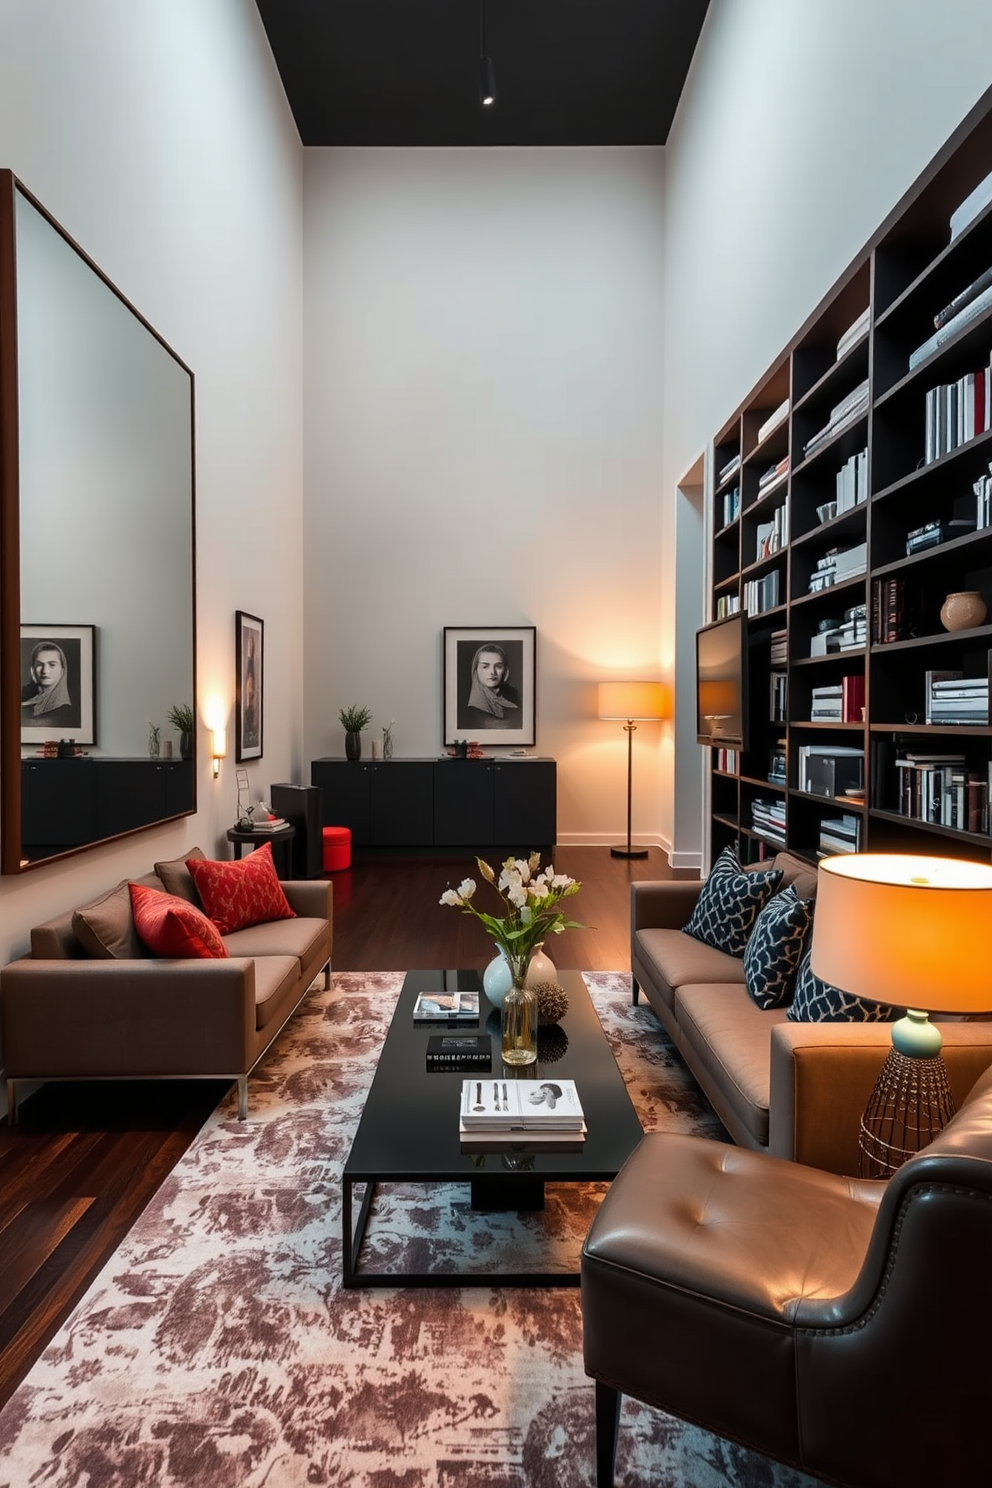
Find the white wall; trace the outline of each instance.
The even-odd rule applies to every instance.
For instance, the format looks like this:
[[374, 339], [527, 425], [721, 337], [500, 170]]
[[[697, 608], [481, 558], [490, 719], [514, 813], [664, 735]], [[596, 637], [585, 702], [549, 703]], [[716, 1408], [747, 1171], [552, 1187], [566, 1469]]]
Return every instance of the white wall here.
[[[298, 563], [302, 546], [301, 283], [302, 151], [253, 0], [5, 0], [0, 10], [0, 165], [11, 168], [193, 369], [196, 378], [199, 710], [230, 714], [234, 687], [234, 610], [244, 608], [266, 620], [265, 756], [251, 771], [256, 793], [304, 768], [299, 713], [302, 618]], [[236, 811], [232, 757], [215, 785], [206, 755], [207, 735], [201, 723], [198, 816], [0, 883], [0, 961], [24, 950], [32, 923], [197, 842], [217, 852]]]
[[[626, 819], [625, 735], [596, 718], [596, 679], [659, 675], [660, 660], [663, 152], [659, 150], [313, 150], [305, 159], [306, 620], [304, 714], [307, 753], [342, 755], [339, 708], [355, 701], [374, 709], [373, 732], [394, 717], [396, 754], [431, 757], [441, 752], [442, 627], [534, 624], [538, 637], [538, 752], [559, 760], [559, 841], [612, 841], [622, 837]], [[634, 834], [658, 841], [658, 724], [639, 728]]]
[[[992, 80], [992, 6], [981, 0], [812, 0], [712, 0], [666, 153], [664, 487], [668, 534], [675, 532], [675, 485], [862, 247]], [[664, 542], [665, 652], [674, 649], [675, 543]], [[673, 830], [675, 781], [669, 772], [663, 786], [663, 836]], [[699, 788], [694, 772], [679, 778], [679, 852], [693, 849], [681, 833], [685, 790]], [[678, 685], [687, 690], [693, 680], [682, 655]], [[693, 722], [687, 707], [680, 722], [679, 741]], [[678, 585], [688, 581], [679, 565]]]

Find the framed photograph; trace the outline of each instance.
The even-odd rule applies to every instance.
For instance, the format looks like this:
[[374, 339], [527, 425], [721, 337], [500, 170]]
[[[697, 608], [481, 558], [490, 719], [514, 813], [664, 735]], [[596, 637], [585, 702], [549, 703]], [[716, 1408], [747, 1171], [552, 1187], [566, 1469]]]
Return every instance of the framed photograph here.
[[45, 743], [50, 740], [69, 740], [78, 745], [96, 744], [95, 693], [95, 625], [25, 624], [20, 628], [21, 744]]
[[492, 627], [445, 627], [443, 633], [444, 682], [443, 687], [443, 736], [445, 745], [454, 745], [458, 740], [477, 741], [483, 746], [530, 746], [536, 742], [535, 693], [536, 627]]
[[263, 620], [239, 610], [236, 614], [236, 761], [260, 759], [263, 754], [263, 637], [264, 625]]

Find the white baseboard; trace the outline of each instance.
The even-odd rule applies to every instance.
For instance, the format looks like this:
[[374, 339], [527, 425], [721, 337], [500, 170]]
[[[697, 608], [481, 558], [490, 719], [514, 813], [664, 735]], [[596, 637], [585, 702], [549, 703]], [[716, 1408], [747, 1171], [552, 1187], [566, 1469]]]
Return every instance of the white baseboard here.
[[[608, 847], [624, 845], [625, 838], [623, 833], [559, 833], [557, 841], [557, 846], [587, 846]], [[666, 845], [657, 837], [652, 837], [645, 834], [632, 834], [632, 846], [659, 848], [666, 851]]]

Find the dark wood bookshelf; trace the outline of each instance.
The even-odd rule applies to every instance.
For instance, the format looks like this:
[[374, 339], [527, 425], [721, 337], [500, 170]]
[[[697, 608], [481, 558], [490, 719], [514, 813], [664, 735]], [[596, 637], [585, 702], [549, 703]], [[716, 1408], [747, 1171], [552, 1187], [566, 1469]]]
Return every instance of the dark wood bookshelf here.
[[[737, 751], [737, 771], [718, 770], [711, 750], [710, 856], [735, 841], [745, 861], [772, 854], [780, 842], [755, 830], [751, 806], [763, 798], [786, 804], [786, 845], [814, 859], [822, 823], [843, 814], [860, 822], [860, 850], [937, 852], [986, 859], [992, 854], [992, 725], [926, 723], [928, 671], [959, 671], [967, 678], [989, 677], [992, 623], [953, 633], [943, 629], [939, 611], [947, 593], [978, 589], [992, 612], [992, 526], [964, 531], [907, 554], [908, 536], [927, 523], [977, 517], [974, 484], [992, 473], [992, 427], [940, 455], [927, 448], [928, 393], [982, 371], [992, 383], [992, 304], [966, 322], [913, 367], [909, 359], [935, 335], [934, 318], [992, 266], [992, 205], [986, 206], [952, 239], [950, 219], [992, 166], [992, 88], [945, 144], [714, 439], [710, 551], [711, 617], [735, 599], [744, 611], [747, 583], [779, 568], [782, 603], [748, 616], [747, 750]], [[860, 749], [864, 757], [864, 798], [822, 797], [799, 789], [799, 748], [805, 744]], [[850, 675], [864, 678], [864, 718], [856, 722], [810, 719], [812, 693]], [[842, 626], [863, 605], [866, 644], [811, 654], [827, 621]], [[865, 570], [811, 591], [820, 561], [865, 544]], [[937, 820], [911, 816], [913, 771], [946, 771], [927, 780], [940, 794]], [[856, 502], [827, 516], [826, 505], [839, 500], [839, 472], [864, 452]], [[782, 507], [786, 536], [776, 551], [757, 559], [757, 528]], [[786, 749], [787, 787], [762, 777], [782, 739]], [[984, 799], [982, 832], [961, 827], [961, 803]], [[786, 718], [771, 719], [771, 678], [785, 673]], [[952, 764], [908, 759], [915, 754], [961, 755], [965, 764], [954, 763], [956, 804], [950, 804]], [[766, 491], [757, 485], [762, 474], [788, 456], [789, 474]], [[835, 411], [867, 382], [868, 403], [834, 419]], [[759, 440], [758, 431], [787, 397], [789, 416]], [[740, 512], [728, 522], [723, 497], [737, 486]], [[785, 660], [771, 661], [773, 634], [785, 631]], [[899, 639], [880, 640], [872, 622], [874, 605], [883, 605], [881, 635], [898, 633]], [[739, 455], [740, 466], [722, 482], [718, 472]], [[899, 620], [892, 619], [893, 580], [898, 580]], [[896, 809], [905, 780], [907, 811]], [[868, 324], [859, 334], [852, 331], [863, 314]]]

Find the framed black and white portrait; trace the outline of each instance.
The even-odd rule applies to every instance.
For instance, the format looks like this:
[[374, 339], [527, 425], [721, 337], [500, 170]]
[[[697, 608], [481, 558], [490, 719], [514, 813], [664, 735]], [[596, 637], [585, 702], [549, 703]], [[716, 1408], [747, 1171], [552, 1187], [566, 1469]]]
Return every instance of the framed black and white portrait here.
[[443, 633], [444, 697], [443, 743], [450, 746], [460, 740], [477, 741], [482, 745], [532, 746], [536, 741], [535, 698], [536, 628], [532, 627], [445, 627]]
[[91, 625], [45, 624], [23, 624], [20, 631], [21, 744], [45, 743], [50, 740], [67, 740], [80, 745], [91, 745], [96, 743], [95, 693], [95, 627]]
[[260, 759], [263, 753], [263, 640], [264, 621], [239, 610], [236, 614], [236, 761]]

